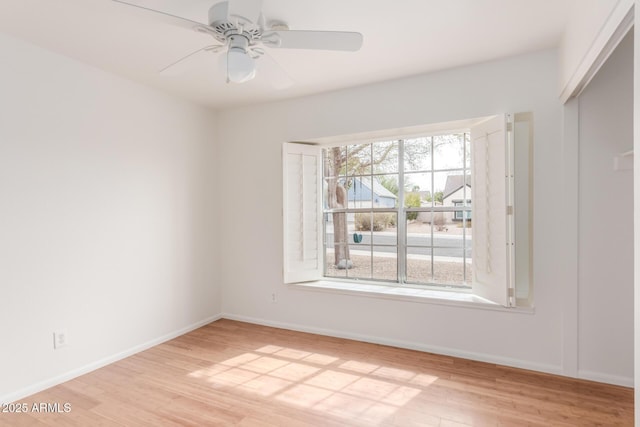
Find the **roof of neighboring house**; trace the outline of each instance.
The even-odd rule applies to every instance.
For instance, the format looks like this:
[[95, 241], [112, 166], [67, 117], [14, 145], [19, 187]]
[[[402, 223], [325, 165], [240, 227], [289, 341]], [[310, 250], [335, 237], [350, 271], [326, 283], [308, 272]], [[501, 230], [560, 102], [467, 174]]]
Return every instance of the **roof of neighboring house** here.
[[464, 179], [464, 176], [460, 174], [461, 175], [451, 175], [447, 176], [447, 179], [445, 184], [445, 188], [443, 192], [443, 200], [463, 187], [463, 183], [466, 183], [467, 186], [471, 187], [471, 179], [470, 175], [466, 174], [466, 179]]
[[360, 181], [362, 185], [367, 187], [372, 190], [374, 194], [380, 197], [385, 197], [395, 199], [398, 197], [390, 191], [379, 183], [379, 182], [374, 179], [373, 182], [373, 186], [371, 183], [371, 179], [366, 177], [359, 177], [353, 179], [356, 181]]
[[390, 198], [397, 199], [397, 196], [380, 184], [377, 180], [373, 179], [373, 187], [371, 184], [371, 180], [365, 177], [361, 177], [360, 179], [362, 183], [372, 189], [375, 194], [381, 197], [386, 197]]

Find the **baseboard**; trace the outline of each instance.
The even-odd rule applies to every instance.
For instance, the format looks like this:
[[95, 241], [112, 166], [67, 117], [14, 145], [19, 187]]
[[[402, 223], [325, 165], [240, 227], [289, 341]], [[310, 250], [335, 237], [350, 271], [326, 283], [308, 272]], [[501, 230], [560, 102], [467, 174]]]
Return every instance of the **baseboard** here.
[[[95, 370], [185, 334], [222, 318], [273, 327], [291, 330], [360, 341], [450, 356], [513, 367], [558, 375], [564, 375], [560, 367], [501, 357], [480, 353], [461, 351], [444, 347], [425, 345], [421, 343], [390, 339], [383, 337], [353, 333], [284, 322], [273, 321], [246, 316], [225, 313], [210, 317], [126, 350], [49, 379], [24, 388], [15, 392], [0, 396], [0, 404], [17, 401], [39, 392]], [[598, 382], [634, 388], [634, 379], [625, 377], [588, 371], [578, 371], [578, 378]]]
[[22, 399], [49, 388], [60, 384], [115, 362], [185, 334], [210, 323], [222, 318], [222, 315], [214, 315], [180, 329], [169, 333], [141, 344], [107, 357], [96, 361], [65, 373], [21, 389], [15, 392], [0, 396], [0, 404], [14, 402]]
[[515, 359], [480, 353], [464, 351], [444, 347], [427, 345], [420, 343], [391, 339], [384, 337], [360, 334], [321, 328], [311, 327], [303, 325], [274, 321], [227, 313], [223, 313], [222, 318], [273, 327], [328, 336], [390, 346], [461, 358], [511, 367], [558, 375], [564, 375], [560, 366], [542, 364]]
[[578, 370], [578, 378], [591, 381], [621, 386], [625, 387], [634, 388], [634, 377], [626, 377], [595, 372], [590, 371]]

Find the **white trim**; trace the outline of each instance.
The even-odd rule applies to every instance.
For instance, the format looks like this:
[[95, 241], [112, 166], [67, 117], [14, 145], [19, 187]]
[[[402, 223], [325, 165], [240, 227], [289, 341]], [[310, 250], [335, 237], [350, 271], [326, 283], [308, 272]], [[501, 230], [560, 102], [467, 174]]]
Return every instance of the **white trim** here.
[[236, 315], [228, 313], [224, 313], [222, 318], [266, 326], [333, 337], [348, 339], [370, 343], [425, 352], [483, 362], [546, 373], [557, 375], [563, 375], [560, 366], [542, 364], [523, 360], [461, 350], [445, 347], [426, 345], [421, 343], [391, 339], [383, 337], [368, 335], [333, 330], [283, 322], [273, 321], [240, 315]]
[[563, 256], [562, 283], [564, 284], [561, 296], [562, 300], [562, 362], [563, 370], [567, 375], [577, 377], [578, 373], [579, 345], [579, 286], [578, 269], [580, 234], [579, 229], [579, 220], [580, 216], [579, 201], [579, 97], [568, 101], [564, 107], [564, 132], [562, 146], [562, 153], [563, 187], [562, 192], [564, 203], [561, 211], [567, 214], [561, 216], [562, 227], [564, 231], [563, 246]]
[[615, 385], [632, 388], [634, 387], [634, 378], [595, 372], [591, 371], [587, 371], [579, 370], [578, 373], [577, 378], [602, 383], [612, 384]]
[[180, 329], [151, 340], [144, 343], [95, 361], [78, 368], [45, 380], [0, 397], [0, 404], [14, 402], [88, 373], [118, 361], [185, 334], [222, 318], [223, 316], [219, 314], [204, 319]]
[[514, 145], [515, 141], [515, 122], [513, 113], [505, 113], [506, 126], [505, 143], [506, 147], [505, 160], [505, 168], [507, 172], [506, 183], [505, 199], [506, 206], [509, 211], [506, 217], [507, 253], [507, 273], [508, 305], [511, 307], [516, 306], [516, 293], [515, 284], [516, 276], [515, 231], [515, 149]]
[[[634, 169], [633, 173], [634, 177], [633, 191], [634, 203], [634, 225], [633, 229], [634, 237], [634, 347], [634, 376], [635, 382], [640, 388], [640, 156], [636, 159], [634, 155]], [[634, 97], [633, 116], [634, 124], [633, 128], [634, 138], [633, 149], [640, 152], [640, 30], [636, 30], [634, 34]], [[635, 424], [640, 426], [640, 392], [636, 392], [634, 397], [635, 405]], [[640, 0], [636, 0], [636, 4], [640, 9]], [[640, 15], [634, 19], [637, 19], [640, 28]]]
[[418, 303], [453, 306], [464, 308], [477, 309], [525, 314], [535, 314], [535, 309], [531, 307], [505, 307], [473, 294], [469, 291], [442, 290], [420, 287], [415, 287], [390, 283], [382, 283], [355, 281], [347, 281], [323, 279], [318, 281], [287, 284], [293, 289], [308, 291], [315, 291], [346, 295], [385, 299]]
[[472, 127], [487, 120], [490, 117], [480, 117], [469, 119], [445, 122], [441, 122], [401, 128], [386, 129], [362, 132], [350, 134], [318, 138], [312, 138], [306, 141], [324, 146], [340, 146], [350, 144], [373, 143], [387, 141], [390, 139], [407, 139], [421, 137], [425, 137], [467, 132]]
[[619, 44], [634, 24], [634, 0], [620, 0], [617, 4], [609, 16], [580, 63], [562, 90], [560, 95], [560, 99], [564, 104], [573, 97], [578, 96], [589, 83]]

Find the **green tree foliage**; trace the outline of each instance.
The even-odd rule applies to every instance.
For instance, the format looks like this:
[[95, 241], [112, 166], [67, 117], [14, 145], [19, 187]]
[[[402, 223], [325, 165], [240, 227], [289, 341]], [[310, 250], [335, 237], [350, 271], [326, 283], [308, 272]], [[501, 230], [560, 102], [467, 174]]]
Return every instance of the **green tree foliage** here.
[[[438, 203], [442, 204], [443, 202], [443, 193], [442, 191], [439, 191], [435, 192], [435, 201]], [[432, 198], [430, 194], [427, 194], [424, 199], [425, 201], [430, 202], [432, 201]]]
[[397, 179], [395, 176], [380, 176], [376, 178], [381, 185], [392, 193], [397, 196], [399, 191]]
[[[421, 201], [420, 194], [416, 192], [413, 192], [405, 194], [405, 207], [421, 207]], [[417, 219], [418, 212], [408, 212], [407, 215], [408, 220], [413, 220]]]

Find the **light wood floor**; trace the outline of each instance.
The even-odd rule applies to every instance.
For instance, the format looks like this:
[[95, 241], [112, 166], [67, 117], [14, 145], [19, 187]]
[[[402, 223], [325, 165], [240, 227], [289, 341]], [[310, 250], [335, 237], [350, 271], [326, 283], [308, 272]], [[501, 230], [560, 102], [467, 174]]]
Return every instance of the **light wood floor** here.
[[351, 425], [374, 426], [550, 426], [633, 426], [633, 393], [631, 389], [565, 378], [426, 353], [259, 326], [228, 320], [220, 320], [183, 336], [23, 400], [30, 408], [35, 403], [58, 403], [62, 412], [66, 402], [72, 406], [69, 413], [0, 414], [0, 426], [97, 426], [101, 425], [186, 426], [340, 426]]

